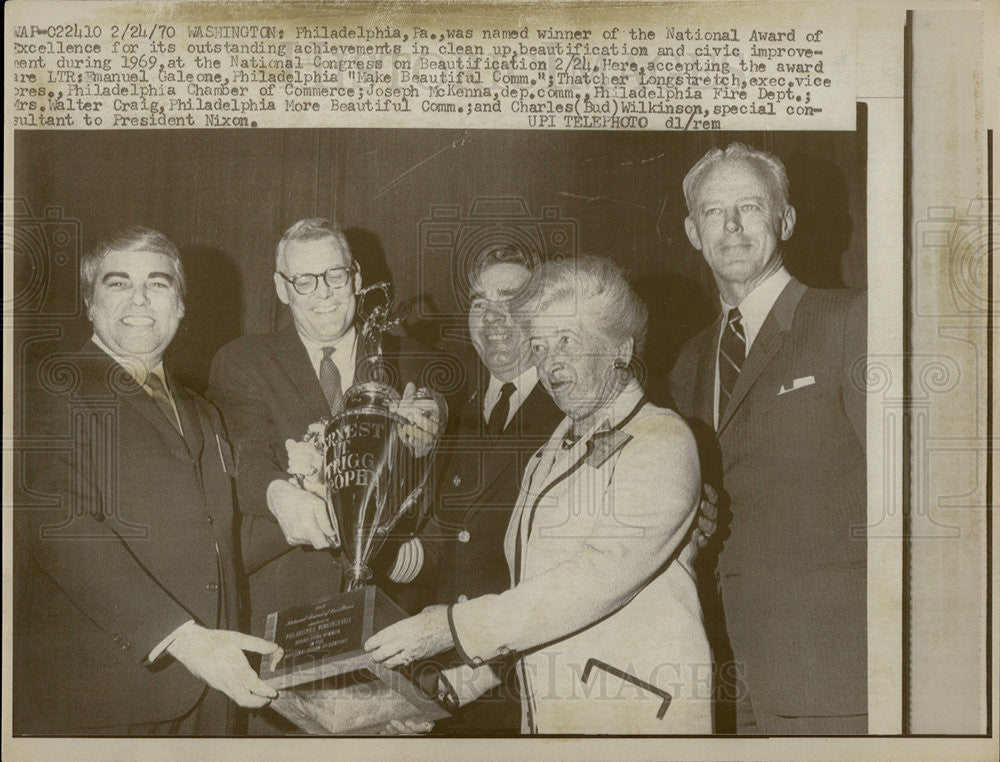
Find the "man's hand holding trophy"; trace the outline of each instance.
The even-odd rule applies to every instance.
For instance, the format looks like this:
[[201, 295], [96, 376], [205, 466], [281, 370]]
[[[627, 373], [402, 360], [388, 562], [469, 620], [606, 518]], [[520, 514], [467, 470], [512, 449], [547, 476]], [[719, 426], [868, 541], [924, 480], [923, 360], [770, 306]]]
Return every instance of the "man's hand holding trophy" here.
[[[372, 561], [405, 517], [417, 511], [431, 472], [435, 449], [447, 422], [447, 405], [439, 392], [407, 383], [402, 396], [389, 384], [381, 347], [381, 333], [399, 322], [391, 313], [387, 298], [386, 304], [367, 313], [362, 332], [366, 356], [355, 377], [355, 384], [344, 393], [344, 406], [329, 419], [313, 423], [300, 441], [286, 440], [290, 479], [274, 482], [268, 492], [269, 504], [289, 542], [338, 549], [345, 559], [345, 591], [324, 600], [270, 614], [265, 636], [281, 645], [286, 655], [280, 665], [264, 659], [260, 676], [282, 692], [272, 706], [305, 728], [320, 732], [379, 732], [393, 721], [409, 725], [446, 717], [456, 707], [456, 693], [435, 663], [418, 663], [395, 669], [374, 662], [362, 646], [374, 632], [407, 615], [373, 584]], [[388, 293], [387, 283], [371, 287]]]

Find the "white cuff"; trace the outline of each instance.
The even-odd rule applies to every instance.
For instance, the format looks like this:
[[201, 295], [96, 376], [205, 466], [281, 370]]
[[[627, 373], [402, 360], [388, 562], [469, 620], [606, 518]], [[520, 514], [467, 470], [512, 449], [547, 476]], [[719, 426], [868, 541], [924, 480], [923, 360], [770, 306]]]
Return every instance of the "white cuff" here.
[[409, 583], [419, 574], [424, 562], [424, 549], [419, 538], [414, 537], [401, 546], [397, 554], [396, 563], [388, 576], [391, 581], [398, 583]]
[[195, 620], [191, 619], [178, 627], [152, 649], [147, 657], [147, 661], [151, 663], [156, 661], [177, 638], [184, 630], [195, 624]]
[[464, 664], [442, 670], [442, 675], [451, 685], [455, 690], [458, 700], [459, 706], [465, 706], [500, 684], [500, 679], [491, 667], [487, 665], [476, 668]]

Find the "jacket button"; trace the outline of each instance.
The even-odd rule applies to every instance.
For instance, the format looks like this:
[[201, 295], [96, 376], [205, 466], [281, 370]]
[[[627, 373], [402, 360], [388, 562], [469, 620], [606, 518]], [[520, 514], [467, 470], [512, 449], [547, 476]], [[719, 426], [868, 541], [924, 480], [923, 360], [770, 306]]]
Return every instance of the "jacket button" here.
[[218, 590], [218, 584], [214, 582], [206, 584], [206, 589], [208, 590], [214, 592]]
[[453, 486], [458, 487], [462, 485], [462, 479], [459, 474], [455, 474], [452, 479]]
[[126, 642], [121, 643], [121, 650], [126, 651], [128, 651], [131, 647], [131, 643], [126, 641]]
[[207, 522], [210, 526], [215, 524], [214, 518], [210, 515], [206, 517], [207, 521]]
[[469, 532], [463, 529], [458, 535], [459, 542], [463, 543], [467, 543], [470, 541], [471, 537]]

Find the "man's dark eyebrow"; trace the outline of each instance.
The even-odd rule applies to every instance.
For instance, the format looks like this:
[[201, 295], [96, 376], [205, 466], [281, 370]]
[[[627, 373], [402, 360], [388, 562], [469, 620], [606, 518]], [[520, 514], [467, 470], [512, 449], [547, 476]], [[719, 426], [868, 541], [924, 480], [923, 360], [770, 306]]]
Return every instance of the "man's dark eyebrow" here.
[[169, 273], [157, 271], [153, 271], [155, 272], [151, 272], [147, 275], [147, 279], [154, 278], [161, 278], [173, 283], [175, 279], [173, 275]]
[[105, 274], [102, 278], [102, 284], [113, 278], [123, 278], [129, 281], [130, 277], [127, 272], [117, 271], [113, 271]]

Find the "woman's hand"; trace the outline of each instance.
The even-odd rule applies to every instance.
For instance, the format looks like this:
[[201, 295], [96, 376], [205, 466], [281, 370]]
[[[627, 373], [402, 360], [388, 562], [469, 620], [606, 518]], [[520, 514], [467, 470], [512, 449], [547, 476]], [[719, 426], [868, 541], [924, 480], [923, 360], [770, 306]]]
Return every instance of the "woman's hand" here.
[[374, 660], [390, 667], [406, 666], [414, 661], [438, 654], [455, 647], [448, 620], [448, 606], [436, 605], [424, 609], [421, 613], [393, 624], [377, 633], [367, 640], [364, 646]]

